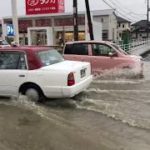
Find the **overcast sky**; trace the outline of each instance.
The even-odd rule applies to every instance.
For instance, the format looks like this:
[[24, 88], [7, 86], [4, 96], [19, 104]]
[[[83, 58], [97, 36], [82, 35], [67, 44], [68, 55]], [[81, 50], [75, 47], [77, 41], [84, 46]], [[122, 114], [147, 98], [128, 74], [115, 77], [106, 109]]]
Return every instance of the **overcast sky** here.
[[[147, 0], [111, 0], [89, 0], [90, 4], [91, 11], [92, 10], [96, 9], [97, 10], [106, 9], [110, 8], [104, 1], [108, 3], [111, 7], [116, 9], [116, 13], [117, 13], [121, 16], [126, 18], [127, 19], [133, 20], [135, 23], [136, 19], [137, 21], [141, 19], [146, 19], [146, 15], [143, 14], [146, 14], [146, 2]], [[0, 17], [12, 16], [11, 15], [11, 0], [0, 0], [3, 1], [0, 6]], [[25, 0], [17, 0], [18, 15], [25, 15]], [[65, 11], [67, 12], [71, 12], [72, 10], [72, 1], [74, 0], [65, 0]], [[85, 5], [84, 1], [86, 0], [78, 0], [78, 4], [79, 10], [85, 10]]]

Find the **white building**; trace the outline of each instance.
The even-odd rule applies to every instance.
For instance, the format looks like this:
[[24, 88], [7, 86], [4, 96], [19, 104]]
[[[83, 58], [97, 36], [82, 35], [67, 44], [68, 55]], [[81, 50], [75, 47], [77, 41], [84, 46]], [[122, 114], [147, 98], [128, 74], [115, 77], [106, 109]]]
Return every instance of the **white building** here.
[[127, 31], [130, 31], [131, 29], [131, 22], [121, 17], [117, 16], [116, 15], [118, 24], [117, 29], [117, 38], [118, 40], [122, 39], [123, 33]]
[[[39, 15], [19, 16], [18, 20], [19, 24], [19, 28], [20, 44], [38, 45], [57, 45], [67, 41], [73, 40], [73, 18], [72, 13], [60, 13], [56, 14], [49, 14]], [[96, 39], [100, 39], [107, 40], [116, 41], [117, 39], [117, 18], [115, 14], [115, 10], [111, 9], [107, 9], [105, 10], [96, 10], [91, 12], [91, 13], [93, 17], [94, 31]], [[85, 12], [79, 12], [78, 25], [79, 23], [79, 40], [85, 40], [86, 38], [86, 25]], [[6, 24], [12, 24], [12, 21], [11, 17], [6, 17], [8, 18], [3, 18], [3, 35], [7, 36], [6, 33]], [[5, 38], [9, 39], [8, 40], [12, 38], [13, 37], [9, 36]]]

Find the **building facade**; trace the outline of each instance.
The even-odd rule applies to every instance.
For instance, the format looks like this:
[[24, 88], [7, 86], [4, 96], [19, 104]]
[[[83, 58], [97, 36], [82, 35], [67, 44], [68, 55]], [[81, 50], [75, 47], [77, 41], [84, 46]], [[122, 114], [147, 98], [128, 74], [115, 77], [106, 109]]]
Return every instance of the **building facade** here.
[[131, 22], [121, 17], [117, 16], [116, 15], [117, 19], [117, 24], [118, 22], [117, 29], [117, 38], [118, 40], [122, 39], [124, 32], [128, 32], [129, 31], [130, 33], [131, 29]]
[[[56, 14], [48, 14], [23, 16], [18, 18], [19, 30], [20, 44], [25, 45], [23, 44], [34, 45], [61, 45], [67, 41], [71, 41], [74, 39], [73, 36], [73, 18], [72, 13], [60, 13]], [[108, 9], [104, 10], [96, 10], [91, 12], [92, 20], [92, 21], [96, 23], [101, 24], [100, 26], [95, 26], [95, 32], [99, 30], [100, 32], [96, 32], [100, 34], [102, 34], [98, 36], [103, 40], [117, 41], [118, 35], [118, 25], [117, 18], [115, 14], [115, 10], [111, 9]], [[86, 27], [86, 17], [85, 12], [79, 12], [78, 14], [79, 34], [79, 40], [85, 40], [86, 38], [86, 30], [88, 30]], [[8, 24], [12, 24], [12, 19], [9, 17], [5, 17], [2, 22], [3, 34], [4, 38], [6, 38], [10, 41], [14, 38], [11, 36], [7, 36], [6, 33], [6, 25]]]
[[135, 39], [139, 39], [139, 40], [143, 39], [150, 38], [150, 24], [148, 24], [147, 20], [141, 20], [137, 22], [133, 24], [132, 25], [132, 38]]

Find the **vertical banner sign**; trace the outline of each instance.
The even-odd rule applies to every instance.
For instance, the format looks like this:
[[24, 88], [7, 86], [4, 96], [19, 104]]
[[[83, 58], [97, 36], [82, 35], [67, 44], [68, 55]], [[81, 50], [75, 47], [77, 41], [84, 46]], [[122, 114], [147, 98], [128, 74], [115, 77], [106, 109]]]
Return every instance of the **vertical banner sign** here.
[[64, 12], [64, 0], [25, 0], [26, 4], [26, 15], [42, 14], [55, 13], [59, 13]]

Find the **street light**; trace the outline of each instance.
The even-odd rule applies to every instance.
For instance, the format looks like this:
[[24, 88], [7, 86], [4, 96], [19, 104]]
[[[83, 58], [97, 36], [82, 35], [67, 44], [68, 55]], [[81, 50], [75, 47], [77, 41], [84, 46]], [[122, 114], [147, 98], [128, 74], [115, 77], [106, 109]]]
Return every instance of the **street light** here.
[[11, 0], [12, 16], [12, 20], [14, 31], [14, 35], [15, 33], [14, 37], [14, 41], [18, 43], [19, 45], [19, 36], [18, 23], [17, 10], [17, 0]]

